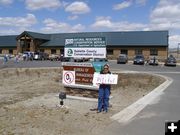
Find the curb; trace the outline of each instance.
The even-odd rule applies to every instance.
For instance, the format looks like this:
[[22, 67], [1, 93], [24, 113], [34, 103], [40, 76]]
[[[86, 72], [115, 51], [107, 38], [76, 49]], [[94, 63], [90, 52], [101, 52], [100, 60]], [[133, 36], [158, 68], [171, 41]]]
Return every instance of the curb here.
[[118, 113], [110, 117], [113, 120], [115, 120], [119, 122], [120, 123], [126, 123], [128, 122], [141, 111], [148, 105], [152, 103], [155, 99], [161, 95], [162, 93], [173, 81], [171, 78], [161, 75], [159, 75], [155, 74], [155, 75], [160, 76], [166, 79], [166, 81], [152, 91], [145, 96], [140, 99], [129, 106]]
[[[66, 97], [68, 98], [66, 99], [79, 100], [92, 102], [98, 102], [98, 100], [99, 99], [95, 98], [81, 97], [77, 96], [73, 96], [67, 95]], [[108, 97], [111, 99], [114, 97], [112, 96]], [[54, 95], [57, 97], [59, 97], [59, 95]]]

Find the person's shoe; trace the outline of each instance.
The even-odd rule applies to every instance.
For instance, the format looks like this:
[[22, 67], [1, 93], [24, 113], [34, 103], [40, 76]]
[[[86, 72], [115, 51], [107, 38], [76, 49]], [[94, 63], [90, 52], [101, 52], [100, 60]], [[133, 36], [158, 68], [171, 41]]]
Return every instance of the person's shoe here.
[[105, 114], [109, 112], [106, 110], [102, 112]]
[[97, 113], [101, 113], [102, 112], [98, 110]]

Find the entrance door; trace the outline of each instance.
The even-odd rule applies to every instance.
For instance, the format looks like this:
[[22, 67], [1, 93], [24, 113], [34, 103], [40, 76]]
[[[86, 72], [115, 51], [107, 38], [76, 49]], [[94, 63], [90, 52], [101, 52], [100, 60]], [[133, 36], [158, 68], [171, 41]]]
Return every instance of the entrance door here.
[[22, 53], [25, 51], [30, 51], [30, 40], [21, 40]]

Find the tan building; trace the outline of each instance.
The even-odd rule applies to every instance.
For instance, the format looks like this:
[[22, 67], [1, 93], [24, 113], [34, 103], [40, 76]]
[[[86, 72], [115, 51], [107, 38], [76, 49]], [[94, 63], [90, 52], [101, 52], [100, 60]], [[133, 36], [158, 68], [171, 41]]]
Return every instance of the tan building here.
[[49, 54], [60, 54], [64, 53], [64, 48], [65, 40], [66, 38], [87, 37], [105, 37], [106, 40], [107, 56], [110, 59], [116, 59], [119, 55], [120, 54], [127, 54], [129, 59], [131, 59], [137, 54], [142, 54], [146, 57], [144, 58], [151, 56], [155, 56], [159, 59], [164, 59], [167, 57], [168, 53], [168, 31], [137, 31], [115, 32], [93, 32], [71, 33], [67, 33], [49, 34], [45, 34], [26, 31], [25, 31], [19, 35], [5, 36], [0, 36], [0, 54], [13, 54], [22, 53], [25, 51], [31, 51], [33, 52], [38, 51], [45, 52]]

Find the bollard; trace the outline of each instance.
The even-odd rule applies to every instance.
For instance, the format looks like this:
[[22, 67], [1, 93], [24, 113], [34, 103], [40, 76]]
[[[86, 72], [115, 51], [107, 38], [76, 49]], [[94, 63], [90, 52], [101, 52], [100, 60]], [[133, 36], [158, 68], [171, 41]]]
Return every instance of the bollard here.
[[64, 92], [60, 92], [59, 97], [60, 101], [60, 105], [63, 106], [64, 104], [64, 103], [63, 99], [66, 99], [66, 93]]

